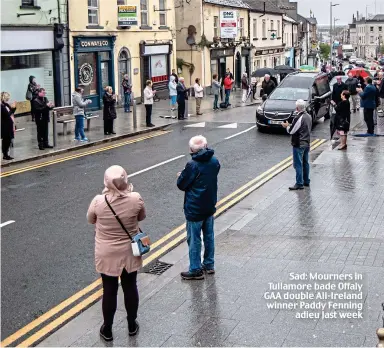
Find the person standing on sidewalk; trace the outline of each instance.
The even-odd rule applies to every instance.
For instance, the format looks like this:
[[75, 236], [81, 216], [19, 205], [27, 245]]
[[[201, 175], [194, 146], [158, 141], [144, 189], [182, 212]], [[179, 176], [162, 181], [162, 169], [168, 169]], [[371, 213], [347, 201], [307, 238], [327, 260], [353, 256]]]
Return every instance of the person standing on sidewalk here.
[[74, 113], [76, 121], [75, 130], [75, 140], [84, 142], [88, 141], [88, 140], [85, 135], [84, 129], [85, 113], [85, 107], [92, 102], [90, 99], [84, 101], [82, 97], [84, 89], [78, 87], [72, 95], [73, 115]]
[[372, 78], [368, 77], [366, 79], [366, 85], [365, 89], [359, 88], [357, 90], [361, 99], [361, 105], [364, 109], [364, 120], [367, 125], [367, 135], [374, 135], [374, 121], [373, 114], [376, 107], [376, 87], [372, 83]]
[[347, 147], [347, 135], [349, 131], [350, 127], [350, 120], [351, 112], [349, 99], [350, 99], [350, 92], [346, 90], [341, 93], [341, 102], [336, 105], [334, 103], [336, 114], [335, 123], [336, 129], [341, 139], [341, 143], [337, 150], [345, 150]]
[[380, 101], [380, 106], [382, 108], [377, 111], [383, 113], [384, 113], [384, 73], [382, 72], [381, 71], [378, 75], [379, 81], [378, 86]]
[[105, 91], [103, 98], [103, 102], [104, 106], [103, 111], [104, 129], [104, 133], [105, 135], [116, 134], [114, 131], [113, 124], [114, 126], [114, 120], [117, 116], [116, 111], [116, 102], [117, 96], [114, 94], [111, 86], [106, 86]]
[[130, 238], [123, 229], [108, 206], [107, 201], [128, 231], [134, 236], [139, 232], [139, 222], [145, 219], [146, 215], [144, 202], [139, 193], [133, 191], [133, 186], [128, 181], [127, 173], [122, 167], [115, 165], [107, 169], [104, 176], [104, 189], [101, 195], [95, 196], [90, 205], [87, 214], [88, 223], [95, 225], [95, 259], [96, 271], [101, 274], [103, 288], [102, 309], [104, 322], [100, 329], [100, 336], [106, 341], [113, 341], [112, 327], [117, 306], [117, 296], [120, 276], [123, 292], [128, 324], [129, 336], [135, 336], [140, 328], [136, 319], [139, 303], [139, 296], [137, 286], [137, 272], [142, 266], [142, 257], [133, 256]]
[[359, 110], [360, 108], [360, 102], [359, 97], [357, 91], [359, 81], [350, 73], [348, 74], [348, 78], [345, 82], [346, 85], [350, 94], [350, 99], [352, 102], [352, 110], [355, 114], [356, 110]]
[[41, 150], [53, 148], [53, 146], [49, 145], [48, 136], [48, 125], [50, 121], [50, 111], [55, 105], [47, 100], [46, 96], [46, 92], [44, 88], [40, 88], [38, 91], [38, 97], [33, 100], [33, 107], [35, 114], [35, 120], [37, 128], [37, 136], [39, 149]]
[[[175, 77], [172, 74], [170, 77], [170, 81], [168, 85], [169, 90], [170, 102], [171, 107], [171, 111], [174, 111], [176, 106], [177, 100], [177, 85]], [[175, 118], [177, 117], [173, 117], [171, 118]]]
[[225, 92], [225, 103], [227, 107], [231, 105], [229, 101], [232, 88], [234, 80], [231, 77], [231, 73], [227, 73], [225, 78], [224, 79], [223, 84]]
[[242, 94], [242, 103], [245, 103], [247, 99], [249, 88], [249, 83], [247, 75], [246, 71], [245, 73], [244, 71], [241, 82]]
[[263, 95], [265, 95], [269, 96], [273, 91], [276, 87], [276, 85], [274, 81], [272, 80], [270, 75], [268, 74], [267, 73], [264, 77], [264, 81], [262, 83], [262, 89]]
[[309, 173], [310, 171], [309, 161], [310, 139], [310, 135], [312, 127], [312, 118], [306, 111], [306, 102], [300, 99], [296, 101], [296, 114], [291, 124], [285, 121], [282, 125], [291, 136], [291, 142], [293, 149], [293, 163], [296, 173], [296, 184], [288, 189], [290, 190], [302, 190], [305, 185], [309, 187], [310, 183]]
[[199, 78], [196, 78], [195, 81], [194, 89], [196, 102], [196, 115], [202, 115], [201, 110], [201, 102], [203, 98], [204, 88], [201, 86]]
[[175, 69], [172, 69], [172, 74], [171, 74], [175, 79], [176, 84], [178, 84], [179, 80], [178, 76]]
[[26, 99], [30, 101], [31, 107], [32, 122], [36, 121], [35, 120], [35, 116], [33, 106], [33, 100], [37, 98], [38, 96], [38, 91], [40, 87], [41, 86], [36, 83], [36, 79], [33, 75], [29, 76], [29, 83], [27, 89], [26, 95]]
[[154, 127], [155, 125], [151, 122], [152, 110], [154, 101], [154, 97], [156, 93], [156, 91], [152, 89], [152, 81], [147, 79], [146, 83], [146, 87], [144, 90], [144, 103], [146, 111], [146, 126], [149, 127]]
[[334, 84], [332, 92], [332, 100], [336, 105], [340, 103], [341, 101], [341, 95], [344, 90], [348, 90], [348, 86], [344, 83], [343, 83], [341, 75], [336, 77], [337, 83]]
[[180, 120], [184, 120], [185, 118], [186, 106], [186, 102], [185, 102], [188, 98], [188, 91], [185, 86], [183, 77], [179, 77], [179, 82], [177, 85], [177, 93], [178, 113], [178, 119]]
[[16, 103], [9, 104], [10, 98], [10, 94], [7, 92], [1, 92], [1, 134], [2, 144], [3, 160], [13, 160], [14, 158], [9, 155], [9, 150], [12, 143], [12, 139], [14, 139], [15, 130], [14, 115], [16, 108]]
[[[195, 280], [204, 279], [203, 269], [209, 274], [214, 274], [214, 214], [216, 210], [218, 183], [218, 176], [220, 169], [220, 164], [214, 155], [214, 150], [208, 148], [207, 142], [206, 138], [200, 135], [190, 139], [189, 144], [192, 160], [188, 162], [184, 170], [178, 173], [177, 185], [180, 190], [185, 192], [184, 205], [184, 212], [186, 220], [187, 236], [187, 241], [189, 248], [189, 256], [190, 264], [189, 271], [180, 273], [183, 280]], [[203, 233], [203, 238], [205, 250], [203, 264], [201, 264], [201, 230]]]
[[132, 86], [130, 83], [128, 74], [125, 74], [124, 77], [122, 84], [123, 91], [124, 95], [124, 111], [127, 112], [131, 112], [130, 108], [132, 91]]
[[212, 79], [212, 85], [211, 85], [213, 96], [214, 94], [214, 101], [213, 110], [218, 110], [219, 108], [218, 104], [219, 96], [221, 88], [220, 82], [216, 79], [218, 79], [218, 75], [217, 74], [213, 74]]

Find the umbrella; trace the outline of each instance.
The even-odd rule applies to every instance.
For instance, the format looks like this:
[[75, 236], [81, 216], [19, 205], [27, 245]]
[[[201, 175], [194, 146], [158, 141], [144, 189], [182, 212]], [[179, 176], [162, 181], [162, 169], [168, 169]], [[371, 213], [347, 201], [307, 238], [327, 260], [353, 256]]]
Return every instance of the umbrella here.
[[313, 71], [318, 70], [314, 67], [309, 65], [302, 65], [298, 68], [301, 70]]
[[263, 77], [267, 74], [271, 76], [274, 75], [278, 74], [279, 73], [272, 68], [261, 68], [259, 69], [258, 69], [254, 72], [253, 72], [251, 76], [254, 77]]
[[345, 66], [343, 70], [346, 71], [346, 70], [350, 70], [356, 67], [353, 66], [355, 65], [350, 65], [352, 64]]
[[371, 77], [372, 79], [372, 75], [368, 69], [360, 68], [354, 68], [349, 71], [350, 74], [351, 72], [353, 76], [356, 76], [356, 74], [359, 70], [360, 73], [360, 76], [364, 77], [362, 78]]
[[274, 68], [275, 71], [280, 74], [283, 73], [287, 74], [292, 72], [296, 71], [296, 69], [292, 67], [285, 65], [279, 65]]

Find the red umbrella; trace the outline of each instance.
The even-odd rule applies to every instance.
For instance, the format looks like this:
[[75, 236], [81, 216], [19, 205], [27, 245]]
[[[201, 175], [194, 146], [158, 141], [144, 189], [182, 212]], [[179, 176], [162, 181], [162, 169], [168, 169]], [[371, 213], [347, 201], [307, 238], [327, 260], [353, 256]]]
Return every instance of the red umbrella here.
[[348, 73], [352, 73], [353, 76], [356, 76], [356, 73], [359, 72], [360, 72], [360, 76], [364, 77], [362, 78], [371, 77], [372, 79], [372, 75], [369, 70], [362, 68], [353, 68], [355, 69], [351, 69]]

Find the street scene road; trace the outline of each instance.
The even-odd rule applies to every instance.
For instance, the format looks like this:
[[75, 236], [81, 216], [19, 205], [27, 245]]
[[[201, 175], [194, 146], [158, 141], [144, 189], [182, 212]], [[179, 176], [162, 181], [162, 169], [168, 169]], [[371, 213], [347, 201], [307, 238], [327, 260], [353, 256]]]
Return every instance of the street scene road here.
[[[223, 198], [290, 155], [291, 151], [288, 136], [282, 132], [273, 134], [263, 134], [256, 131], [254, 121], [255, 107], [244, 107], [193, 118], [188, 122], [171, 126], [163, 135], [80, 158], [74, 159], [2, 178], [2, 200], [13, 204], [2, 204], [2, 222], [12, 220], [16, 221], [2, 229], [2, 337], [6, 337], [70, 296], [99, 278], [94, 269], [94, 227], [87, 224], [85, 216], [90, 200], [103, 189], [103, 175], [106, 168], [114, 164], [122, 165], [132, 176], [131, 181], [146, 203], [147, 217], [141, 227], [150, 233], [154, 242], [183, 223], [184, 219], [182, 208], [183, 196], [176, 186], [176, 173], [182, 169], [189, 158], [187, 141], [193, 136], [199, 134], [206, 136], [222, 165], [220, 176], [219, 199]], [[328, 138], [329, 123], [321, 121], [314, 129], [313, 139]]]

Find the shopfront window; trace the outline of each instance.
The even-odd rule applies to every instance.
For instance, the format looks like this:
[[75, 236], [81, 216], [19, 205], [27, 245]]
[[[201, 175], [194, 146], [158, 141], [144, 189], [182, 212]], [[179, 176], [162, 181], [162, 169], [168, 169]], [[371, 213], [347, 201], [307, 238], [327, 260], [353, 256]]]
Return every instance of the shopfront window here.
[[98, 25], [99, 23], [99, 7], [98, 0], [88, 0], [88, 23], [91, 25]]
[[159, 82], [168, 80], [167, 71], [167, 55], [157, 55], [155, 56], [151, 56], [151, 73], [152, 81], [155, 82]]
[[97, 87], [97, 64], [96, 53], [80, 53], [77, 55], [78, 59], [78, 86], [84, 89], [84, 95], [94, 95], [98, 94]]
[[141, 25], [144, 26], [148, 26], [148, 0], [140, 0], [141, 19]]

